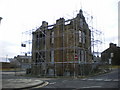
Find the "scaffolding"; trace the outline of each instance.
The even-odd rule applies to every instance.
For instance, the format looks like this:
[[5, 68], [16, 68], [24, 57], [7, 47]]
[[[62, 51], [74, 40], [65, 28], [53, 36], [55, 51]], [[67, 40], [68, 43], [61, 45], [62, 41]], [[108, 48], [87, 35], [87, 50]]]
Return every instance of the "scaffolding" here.
[[[94, 58], [92, 58], [94, 54], [95, 53], [94, 48], [96, 44], [100, 44], [97, 42], [102, 42], [99, 40], [95, 40], [95, 34], [96, 34], [100, 35], [101, 33], [97, 30], [93, 29], [92, 25], [90, 30], [90, 26], [87, 23], [84, 16], [83, 17], [83, 12], [81, 9], [80, 11], [75, 18], [66, 20], [64, 18], [60, 18], [60, 19], [56, 21], [56, 24], [50, 25], [45, 21], [43, 21], [41, 26], [35, 30], [33, 30], [33, 29], [27, 32], [25, 32], [25, 36], [27, 33], [29, 36], [29, 40], [26, 41], [21, 43], [21, 45], [23, 48], [27, 46], [26, 44], [29, 44], [29, 52], [32, 48], [32, 64], [31, 73], [36, 75], [45, 76], [51, 76], [49, 75], [56, 76], [64, 76], [66, 75], [75, 77], [80, 75], [82, 76], [91, 72], [92, 68], [92, 62]], [[93, 18], [93, 17], [91, 15], [90, 20], [91, 22]], [[33, 36], [32, 38], [31, 40], [31, 36]], [[86, 70], [90, 69], [89, 70], [89, 71]], [[32, 43], [32, 47], [31, 45]]]
[[22, 31], [21, 42], [21, 51], [20, 49], [21, 54], [25, 54], [23, 55], [28, 54], [30, 57], [32, 53], [32, 32], [34, 32], [36, 30], [34, 29], [30, 30], [27, 31], [23, 32]]

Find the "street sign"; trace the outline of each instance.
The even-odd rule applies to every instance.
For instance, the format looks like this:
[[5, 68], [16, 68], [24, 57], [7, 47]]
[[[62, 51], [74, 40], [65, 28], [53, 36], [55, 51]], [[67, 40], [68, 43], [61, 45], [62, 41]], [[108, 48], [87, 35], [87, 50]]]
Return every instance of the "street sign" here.
[[75, 54], [75, 59], [79, 60], [78, 59], [78, 56], [76, 55]]

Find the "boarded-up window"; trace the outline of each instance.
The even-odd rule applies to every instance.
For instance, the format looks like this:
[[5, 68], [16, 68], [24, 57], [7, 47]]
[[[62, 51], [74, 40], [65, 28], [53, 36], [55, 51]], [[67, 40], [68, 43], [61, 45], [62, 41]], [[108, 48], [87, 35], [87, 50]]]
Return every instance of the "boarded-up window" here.
[[83, 19], [80, 19], [80, 27], [83, 28]]
[[84, 62], [84, 52], [85, 51], [81, 50], [81, 61]]
[[52, 32], [52, 40], [51, 42], [53, 45], [54, 41], [54, 32]]
[[80, 30], [79, 32], [79, 41], [81, 44], [82, 40], [82, 34]]
[[54, 51], [52, 49], [51, 54], [51, 62], [54, 62]]
[[82, 36], [82, 41], [84, 45], [85, 43], [85, 33], [83, 31]]

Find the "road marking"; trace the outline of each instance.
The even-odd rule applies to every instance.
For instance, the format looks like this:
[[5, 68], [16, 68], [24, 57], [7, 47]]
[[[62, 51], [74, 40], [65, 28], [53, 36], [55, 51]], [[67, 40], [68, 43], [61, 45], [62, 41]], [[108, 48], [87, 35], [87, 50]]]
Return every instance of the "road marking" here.
[[55, 84], [57, 82], [51, 82], [53, 83], [48, 83], [51, 84]]
[[81, 87], [84, 88], [91, 88], [89, 87]]
[[46, 82], [43, 84], [32, 88], [40, 88], [45, 86], [49, 84], [49, 82]]
[[113, 81], [120, 81], [118, 79], [114, 79]]
[[101, 88], [103, 86], [88, 86], [86, 87], [81, 87], [84, 88]]
[[80, 79], [83, 80], [88, 80], [86, 79]]
[[87, 79], [90, 80], [95, 80], [93, 79]]
[[40, 80], [34, 80], [37, 82], [42, 81]]
[[103, 86], [101, 86], [89, 86], [92, 88], [99, 88]]
[[103, 80], [106, 81], [112, 81], [112, 79], [105, 79], [107, 80]]
[[116, 82], [120, 80], [116, 79], [104, 79], [106, 80], [102, 79], [80, 79], [84, 81], [86, 80], [93, 81], [116, 81]]
[[102, 81], [104, 79], [94, 79], [97, 81]]

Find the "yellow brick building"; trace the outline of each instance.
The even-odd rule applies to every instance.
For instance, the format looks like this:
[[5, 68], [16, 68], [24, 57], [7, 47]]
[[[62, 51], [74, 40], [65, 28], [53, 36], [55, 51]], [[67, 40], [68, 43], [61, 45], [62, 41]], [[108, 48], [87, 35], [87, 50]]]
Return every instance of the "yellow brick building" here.
[[53, 72], [52, 76], [53, 75], [61, 76], [66, 75], [66, 72], [70, 74], [69, 75], [79, 74], [79, 65], [83, 63], [85, 64], [90, 63], [92, 59], [91, 46], [91, 30], [90, 30], [83, 14], [82, 10], [80, 10], [76, 17], [72, 19], [65, 20], [64, 18], [59, 18], [61, 19], [56, 20], [56, 23], [52, 25], [47, 25], [49, 24], [45, 21], [43, 21], [41, 26], [34, 32], [33, 32], [32, 51], [32, 61], [34, 65], [33, 64], [32, 73], [34, 74], [45, 75], [49, 75]]

